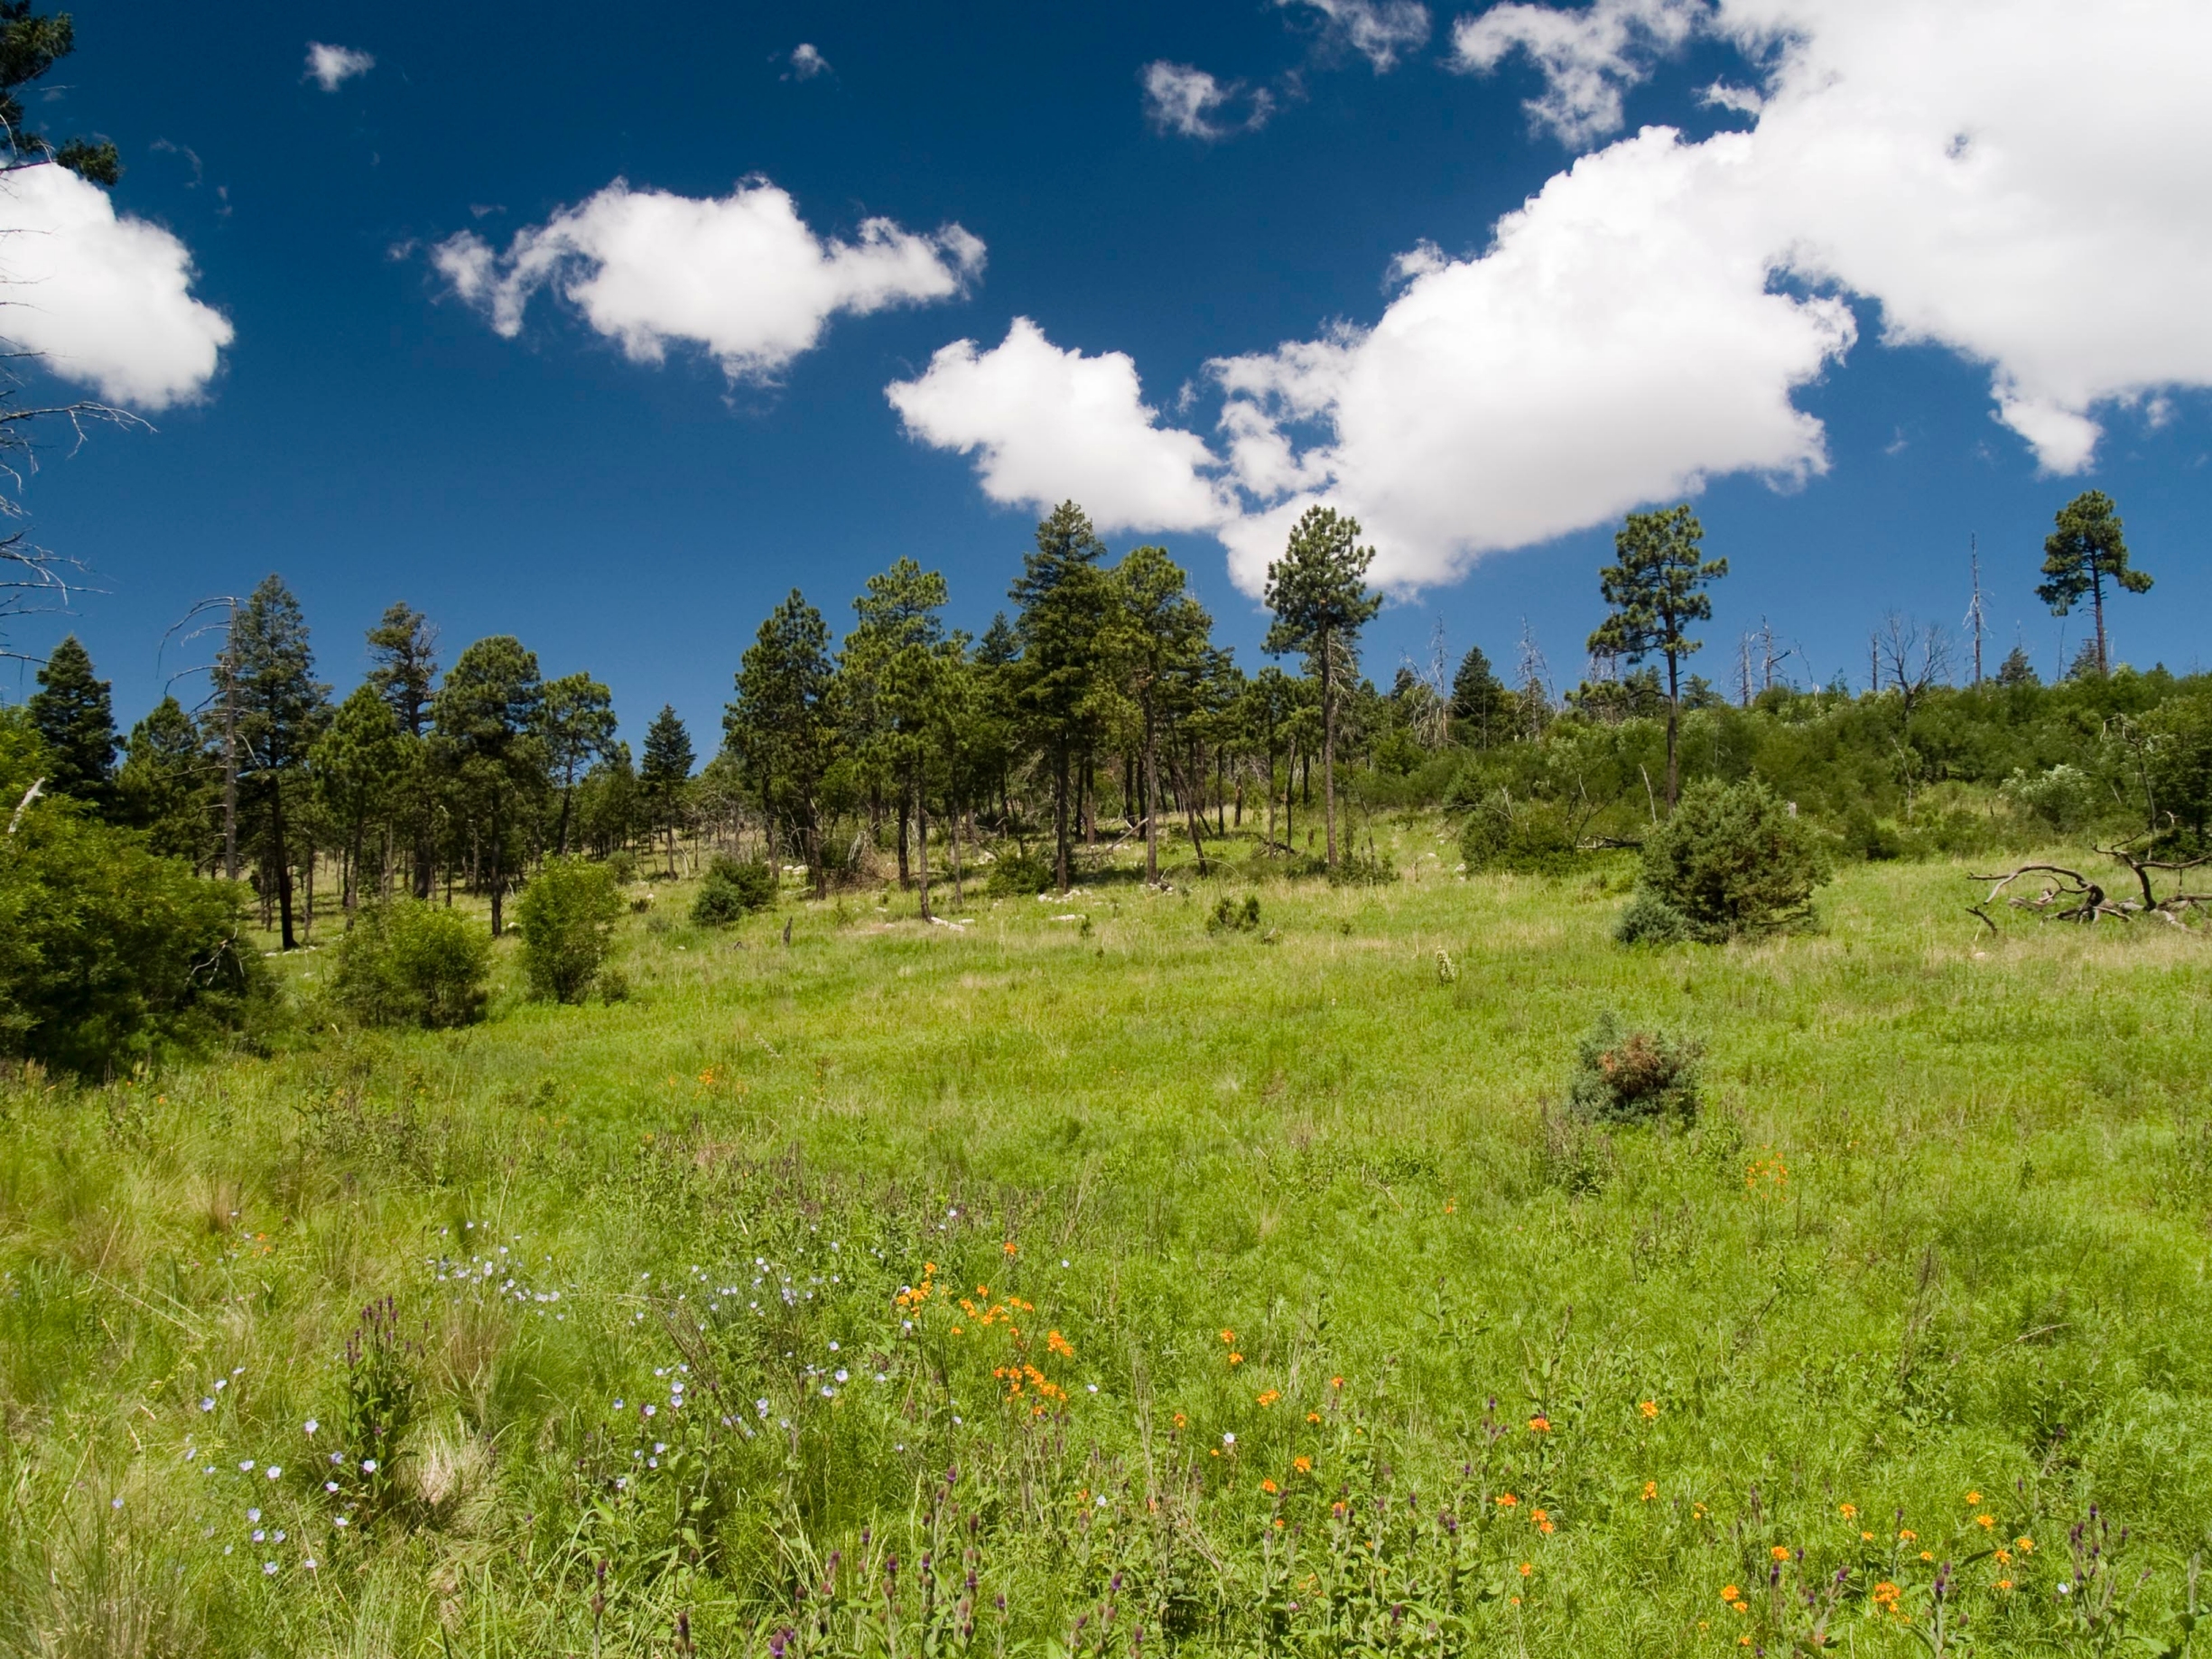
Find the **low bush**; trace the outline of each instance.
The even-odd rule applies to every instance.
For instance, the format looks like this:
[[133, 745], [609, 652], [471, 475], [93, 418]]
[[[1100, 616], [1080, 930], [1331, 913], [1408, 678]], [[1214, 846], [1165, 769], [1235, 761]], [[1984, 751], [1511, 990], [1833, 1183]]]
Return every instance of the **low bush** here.
[[439, 1029], [469, 1024], [482, 1017], [488, 1000], [492, 946], [478, 927], [451, 910], [411, 899], [364, 907], [338, 948], [331, 993], [339, 1005], [364, 1025]]
[[1694, 937], [1689, 920], [1666, 900], [1647, 890], [1639, 890], [1626, 906], [1615, 924], [1614, 937], [1620, 944], [1661, 946], [1687, 942]]
[[1260, 922], [1260, 906], [1257, 895], [1248, 895], [1241, 905], [1225, 894], [1218, 899], [1207, 922], [1209, 933], [1238, 931], [1247, 932], [1257, 931]]
[[[186, 861], [152, 853], [138, 834], [97, 824], [70, 802], [42, 799], [25, 809], [14, 834], [0, 835], [0, 1053], [34, 1060], [54, 1068], [93, 1077], [179, 1052], [203, 1050], [225, 1036], [252, 1028], [276, 1007], [273, 985], [258, 950], [246, 937], [244, 887], [198, 877]], [[14, 799], [0, 807], [0, 819], [14, 812]]]
[[517, 930], [522, 937], [524, 965], [533, 996], [567, 1003], [581, 1002], [589, 994], [611, 948], [613, 925], [624, 910], [612, 874], [603, 865], [572, 858], [552, 858], [524, 890], [517, 907]]
[[778, 889], [778, 876], [772, 864], [718, 857], [711, 862], [692, 905], [692, 921], [705, 927], [724, 927], [741, 919], [744, 916], [773, 907]]
[[1685, 1125], [1695, 1123], [1699, 1107], [1698, 1068], [1703, 1051], [1700, 1043], [1658, 1031], [1625, 1029], [1616, 1014], [1607, 1010], [1579, 1041], [1566, 1100], [1571, 1114], [1586, 1123], [1631, 1123], [1668, 1121]]
[[1756, 778], [1732, 785], [1705, 779], [1686, 789], [1672, 816], [1646, 839], [1642, 853], [1642, 887], [1684, 917], [1696, 938], [1707, 941], [1763, 933], [1810, 920], [1812, 892], [1830, 876], [1814, 832]]
[[2038, 774], [2016, 768], [1999, 790], [2005, 798], [2045, 829], [2068, 835], [2087, 826], [2096, 814], [2100, 799], [2095, 780], [2075, 766], [2061, 764]]
[[1045, 891], [1054, 884], [1054, 872], [1050, 862], [1037, 855], [1016, 853], [999, 855], [991, 866], [986, 884], [987, 891], [992, 897], [1029, 897]]
[[1476, 804], [1463, 828], [1459, 851], [1469, 873], [1494, 870], [1529, 874], [1560, 874], [1568, 872], [1580, 858], [1575, 834], [1564, 810], [1551, 801], [1511, 802], [1501, 790]]

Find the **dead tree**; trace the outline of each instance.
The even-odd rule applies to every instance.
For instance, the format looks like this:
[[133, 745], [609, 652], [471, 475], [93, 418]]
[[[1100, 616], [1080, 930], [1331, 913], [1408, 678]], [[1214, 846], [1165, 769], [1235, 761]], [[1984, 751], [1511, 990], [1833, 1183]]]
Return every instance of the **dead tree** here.
[[1951, 669], [1952, 646], [1945, 629], [1936, 622], [1922, 624], [1894, 610], [1887, 615], [1873, 643], [1878, 683], [1884, 671], [1899, 691], [1908, 720], [1921, 697], [1933, 685], [1947, 682]]
[[2032, 899], [2017, 893], [2006, 896], [2009, 906], [2044, 919], [2090, 925], [2105, 916], [2130, 922], [2137, 916], [2152, 917], [2188, 932], [2187, 913], [2212, 913], [2212, 893], [2189, 892], [2177, 881], [2176, 890], [2161, 898], [2156, 890], [2154, 871], [2179, 877], [2183, 871], [2212, 865], [2212, 853], [2184, 860], [2153, 859], [2124, 845], [2091, 850], [2127, 868], [2140, 890], [2141, 899], [2114, 899], [2102, 883], [2074, 869], [2049, 863], [2026, 863], [2006, 873], [1969, 876], [1971, 880], [1993, 883], [1984, 900], [1966, 909], [1994, 931], [1987, 909], [2012, 883], [2038, 872], [2053, 878]]

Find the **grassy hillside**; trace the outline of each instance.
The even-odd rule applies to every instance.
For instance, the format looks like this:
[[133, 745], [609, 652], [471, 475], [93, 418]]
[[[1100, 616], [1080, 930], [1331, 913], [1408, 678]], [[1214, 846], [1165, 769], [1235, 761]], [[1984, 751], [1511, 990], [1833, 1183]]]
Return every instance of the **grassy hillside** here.
[[[0, 1634], [11, 1651], [65, 1654], [1681, 1653], [2109, 1651], [2126, 1632], [2180, 1641], [2212, 1499], [2212, 1308], [2204, 1282], [2212, 1181], [2206, 943], [2148, 925], [1981, 930], [1957, 865], [1852, 866], [1822, 897], [1819, 931], [1759, 946], [1628, 952], [1608, 937], [1631, 877], [1455, 880], [1441, 825], [1409, 819], [1376, 841], [1409, 879], [1375, 889], [1226, 879], [1152, 894], [1119, 871], [1068, 899], [980, 899], [932, 927], [907, 893], [801, 901], [720, 935], [690, 928], [681, 887], [623, 925], [627, 1001], [557, 1009], [504, 993], [491, 1023], [458, 1034], [387, 1039], [323, 1026], [281, 1052], [82, 1092], [23, 1076], [0, 1091], [0, 1406], [8, 1425]], [[1705, 1042], [1705, 1110], [1694, 1130], [1592, 1131], [1557, 1112], [1577, 1038], [1603, 1009]], [[1250, 893], [1258, 927], [1209, 930], [1216, 898]], [[285, 962], [310, 1015], [321, 955]]]

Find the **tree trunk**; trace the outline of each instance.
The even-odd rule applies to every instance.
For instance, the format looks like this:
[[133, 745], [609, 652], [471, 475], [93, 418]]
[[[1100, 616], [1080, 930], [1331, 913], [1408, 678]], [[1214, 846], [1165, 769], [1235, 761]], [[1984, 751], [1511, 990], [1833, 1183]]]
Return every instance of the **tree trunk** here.
[[1337, 849], [1334, 792], [1334, 705], [1333, 663], [1333, 638], [1325, 629], [1321, 637], [1322, 657], [1322, 691], [1324, 722], [1324, 781], [1325, 863], [1333, 871], [1337, 865]]
[[1143, 768], [1147, 885], [1157, 887], [1159, 881], [1157, 818], [1157, 741], [1153, 713], [1147, 711]]
[[955, 803], [952, 811], [951, 833], [949, 840], [953, 878], [955, 892], [955, 909], [964, 910], [964, 891], [961, 850], [961, 843], [963, 825], [962, 810]]
[[1667, 729], [1667, 790], [1670, 816], [1678, 799], [1679, 783], [1678, 748], [1678, 657], [1675, 652], [1666, 652], [1668, 674], [1668, 709]]
[[897, 807], [897, 860], [899, 887], [903, 890], [911, 885], [908, 839], [909, 816], [908, 803], [903, 792]]
[[1069, 804], [1069, 757], [1064, 746], [1055, 752], [1055, 878], [1059, 892], [1064, 894], [1070, 890]]
[[2110, 671], [2107, 652], [2101, 572], [2092, 565], [2093, 599], [2096, 636], [2096, 658], [2100, 676], [2108, 676]]
[[914, 790], [917, 841], [920, 905], [920, 914], [925, 922], [931, 919], [927, 839], [928, 825], [925, 802], [918, 777]]
[[282, 949], [287, 952], [296, 948], [293, 907], [293, 883], [287, 847], [281, 782], [272, 782], [272, 849], [276, 884]]

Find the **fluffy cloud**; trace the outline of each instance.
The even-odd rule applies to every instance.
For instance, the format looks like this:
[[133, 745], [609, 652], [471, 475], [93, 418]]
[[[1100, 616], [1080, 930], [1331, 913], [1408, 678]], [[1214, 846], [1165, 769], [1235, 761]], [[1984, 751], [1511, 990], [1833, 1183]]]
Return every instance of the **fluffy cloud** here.
[[909, 434], [934, 446], [976, 456], [982, 489], [993, 501], [1043, 509], [1068, 497], [1081, 501], [1101, 528], [1203, 529], [1222, 525], [1238, 510], [1226, 490], [1209, 476], [1216, 465], [1199, 436], [1159, 425], [1157, 412], [1144, 403], [1135, 365], [1126, 354], [1085, 355], [1057, 348], [1027, 318], [1016, 318], [1003, 343], [987, 351], [966, 339], [939, 350], [921, 377], [886, 388]]
[[[1455, 258], [1426, 243], [1393, 264], [1400, 287], [1376, 322], [1211, 365], [1224, 401], [1212, 447], [1149, 421], [1147, 486], [1126, 499], [1189, 501], [1233, 483], [1241, 510], [1218, 527], [1239, 583], [1254, 591], [1290, 517], [1315, 499], [1355, 512], [1379, 546], [1378, 577], [1402, 589], [1451, 579], [1482, 553], [1540, 541], [1743, 471], [1795, 483], [1825, 468], [1824, 432], [1794, 395], [1854, 350], [1853, 300], [1873, 306], [1885, 342], [1935, 344], [1988, 368], [1994, 413], [2054, 473], [2084, 469], [2115, 410], [2155, 421], [2173, 388], [2212, 386], [2212, 313], [2202, 295], [2212, 245], [2212, 111], [2196, 68], [2212, 55], [2212, 12], [2194, 0], [2140, 0], [2095, 8], [2053, 0], [1720, 0], [1703, 9], [1656, 0], [1601, 0], [1567, 14], [1512, 3], [1459, 26], [1460, 62], [1476, 69], [1525, 49], [1547, 78], [1538, 118], [1567, 136], [1618, 126], [1620, 93], [1696, 26], [1740, 49], [1758, 85], [1708, 93], [1752, 123], [1695, 143], [1656, 126], [1582, 156], [1499, 224], [1480, 253]], [[1114, 487], [1095, 472], [1027, 480], [1025, 500]], [[1064, 422], [1046, 460], [1085, 452]], [[1123, 509], [1132, 527], [1170, 527], [1169, 518]], [[2096, 109], [2096, 120], [2054, 120], [2064, 108]]]
[[1395, 65], [1400, 51], [1417, 50], [1430, 37], [1431, 21], [1427, 8], [1417, 0], [1274, 0], [1281, 7], [1301, 6], [1322, 14], [1331, 31], [1367, 59], [1377, 73], [1386, 72]]
[[191, 294], [194, 271], [190, 252], [172, 232], [141, 219], [117, 214], [108, 193], [56, 164], [11, 172], [0, 184], [0, 331], [16, 349], [43, 355], [48, 371], [93, 388], [105, 400], [153, 411], [194, 398], [205, 389], [234, 333], [228, 319]]
[[376, 64], [375, 57], [367, 51], [323, 42], [310, 42], [306, 59], [306, 74], [326, 92], [335, 92], [347, 80], [367, 74]]
[[801, 42], [790, 54], [790, 75], [802, 81], [811, 79], [830, 70], [831, 67], [827, 60], [816, 47], [807, 42]]
[[[1241, 82], [1224, 85], [1206, 70], [1158, 60], [1145, 66], [1140, 74], [1148, 118], [1161, 129], [1210, 141], [1238, 132], [1258, 130], [1273, 111], [1273, 97], [1263, 88], [1246, 93]], [[1241, 97], [1246, 98], [1246, 112], [1241, 120], [1224, 121], [1217, 117]]]
[[702, 200], [630, 188], [619, 178], [587, 200], [516, 233], [503, 254], [472, 231], [459, 232], [432, 250], [432, 263], [459, 297], [482, 310], [503, 337], [517, 336], [531, 297], [549, 286], [636, 362], [660, 363], [671, 340], [696, 344], [712, 355], [731, 380], [766, 380], [816, 342], [831, 317], [951, 298], [962, 294], [983, 266], [984, 245], [955, 223], [927, 235], [911, 232], [883, 217], [865, 220], [853, 241], [819, 238], [801, 219], [790, 196], [763, 179], [747, 181], [724, 198]]
[[1585, 10], [1568, 12], [1532, 4], [1504, 4], [1455, 23], [1453, 33], [1455, 66], [1469, 73], [1491, 72], [1516, 50], [1527, 51], [1546, 76], [1546, 92], [1526, 104], [1533, 121], [1574, 146], [1619, 128], [1622, 120], [1622, 89], [1644, 78], [1651, 56], [1680, 47], [1706, 15], [1704, 0], [1595, 0]]

